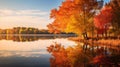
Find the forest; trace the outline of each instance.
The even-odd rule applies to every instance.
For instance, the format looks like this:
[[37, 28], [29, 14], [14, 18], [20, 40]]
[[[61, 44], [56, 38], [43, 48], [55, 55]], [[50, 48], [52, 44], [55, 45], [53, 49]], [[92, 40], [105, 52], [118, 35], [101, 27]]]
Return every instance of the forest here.
[[[15, 27], [11, 29], [0, 29], [0, 34], [52, 34], [54, 33], [50, 33], [47, 29], [41, 29], [30, 27]], [[59, 33], [62, 34], [68, 34], [64, 32], [63, 32]], [[69, 34], [73, 34], [75, 33], [67, 33]]]

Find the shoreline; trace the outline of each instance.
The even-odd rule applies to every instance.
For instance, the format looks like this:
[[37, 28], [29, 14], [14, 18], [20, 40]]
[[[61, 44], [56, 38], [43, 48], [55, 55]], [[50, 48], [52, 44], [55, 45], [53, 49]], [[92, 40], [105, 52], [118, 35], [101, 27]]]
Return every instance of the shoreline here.
[[77, 35], [73, 34], [0, 34], [0, 36], [70, 36], [75, 37]]

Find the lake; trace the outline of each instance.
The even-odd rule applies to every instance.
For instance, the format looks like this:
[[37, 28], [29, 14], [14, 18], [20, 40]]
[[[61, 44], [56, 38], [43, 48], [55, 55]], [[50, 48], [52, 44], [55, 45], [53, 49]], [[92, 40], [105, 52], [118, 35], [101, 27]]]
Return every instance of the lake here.
[[64, 47], [72, 46], [76, 45], [76, 43], [72, 41], [70, 41], [65, 37], [59, 37], [55, 38], [51, 36], [50, 38], [50, 36], [46, 37], [38, 36], [0, 36], [0, 67], [50, 67], [50, 60], [49, 60], [51, 56], [51, 54], [46, 50], [49, 45], [50, 47], [50, 45], [55, 43], [53, 42], [62, 43], [60, 44], [64, 45]]
[[[68, 40], [68, 37], [76, 37], [74, 36], [59, 35], [55, 36], [51, 35], [44, 36], [46, 35], [29, 35], [31, 36], [25, 35], [0, 35], [0, 67], [72, 67], [70, 66], [77, 67], [119, 67], [120, 65], [120, 46], [118, 45], [119, 46], [106, 45], [94, 44], [91, 45], [87, 43], [76, 42]], [[55, 44], [61, 44], [61, 46]], [[73, 47], [70, 47], [71, 46]]]

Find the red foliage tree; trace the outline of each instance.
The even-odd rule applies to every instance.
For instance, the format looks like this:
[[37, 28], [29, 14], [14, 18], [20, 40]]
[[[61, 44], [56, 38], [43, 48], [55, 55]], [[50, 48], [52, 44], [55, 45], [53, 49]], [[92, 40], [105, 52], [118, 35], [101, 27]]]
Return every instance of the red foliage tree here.
[[108, 30], [112, 20], [112, 8], [107, 6], [105, 6], [101, 11], [99, 14], [94, 17], [94, 22], [96, 28], [97, 26], [98, 30], [99, 28], [98, 33], [103, 33], [107, 30]]

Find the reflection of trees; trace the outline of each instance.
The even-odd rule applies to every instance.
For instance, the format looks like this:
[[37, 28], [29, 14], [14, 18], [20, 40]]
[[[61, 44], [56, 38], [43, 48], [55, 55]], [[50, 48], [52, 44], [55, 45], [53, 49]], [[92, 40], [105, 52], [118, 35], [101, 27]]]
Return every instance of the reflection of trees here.
[[69, 47], [65, 49], [64, 47], [58, 44], [54, 44], [56, 45], [51, 45], [50, 48], [49, 46], [47, 50], [49, 50], [47, 51], [51, 53], [53, 57], [52, 56], [50, 60], [51, 64], [51, 67], [80, 67], [81, 66], [82, 67], [86, 65], [89, 66], [88, 61], [89, 63], [92, 57], [91, 54], [87, 53], [83, 53], [85, 52], [82, 50], [80, 45], [78, 45], [74, 47]]
[[23, 34], [2, 34], [4, 35], [0, 35], [0, 40], [4, 40], [2, 39], [7, 40], [11, 40], [19, 42], [23, 42], [30, 41], [35, 41], [41, 39], [52, 39], [56, 38], [57, 37], [58, 38], [62, 38], [73, 37], [75, 35], [64, 35], [60, 34], [62, 35], [58, 34], [56, 37], [53, 35], [55, 34], [37, 34], [39, 35], [35, 34], [30, 34], [32, 35], [28, 34], [29, 35]]
[[[83, 49], [84, 48], [80, 45], [79, 45], [72, 47], [65, 48], [59, 44], [56, 43], [52, 45], [47, 48], [47, 51], [51, 53], [52, 57], [51, 56], [50, 61], [51, 67], [104, 67], [102, 66], [109, 67], [119, 67], [120, 65], [120, 50], [116, 50], [112, 48], [108, 48], [104, 46], [105, 47], [97, 46], [99, 47], [93, 46], [95, 47], [91, 46], [87, 47]], [[120, 48], [119, 46], [118, 48]]]
[[11, 40], [20, 42], [33, 41], [41, 39], [48, 39], [61, 38], [74, 37], [76, 35], [66, 34], [68, 35], [64, 34], [57, 34], [55, 37], [54, 34], [0, 34], [0, 40], [4, 40], [3, 39], [7, 40]]
[[11, 40], [19, 42], [24, 42], [31, 41], [35, 41], [41, 39], [53, 39], [55, 37], [48, 36], [50, 37], [38, 36], [23, 36], [17, 35], [19, 36], [9, 35], [11, 36], [7, 35], [9, 36], [6, 35], [2, 36], [1, 34], [0, 36], [0, 40], [4, 40], [3, 39], [7, 40]]

